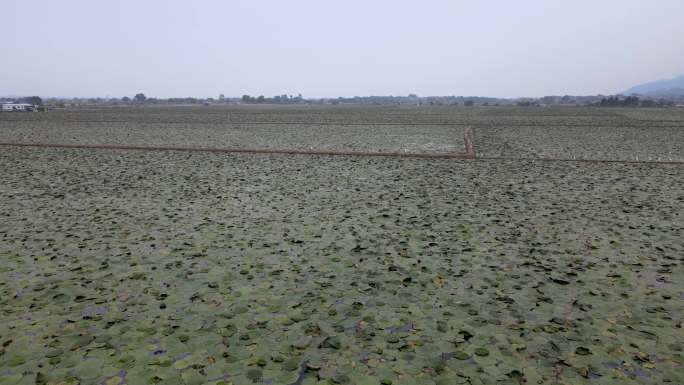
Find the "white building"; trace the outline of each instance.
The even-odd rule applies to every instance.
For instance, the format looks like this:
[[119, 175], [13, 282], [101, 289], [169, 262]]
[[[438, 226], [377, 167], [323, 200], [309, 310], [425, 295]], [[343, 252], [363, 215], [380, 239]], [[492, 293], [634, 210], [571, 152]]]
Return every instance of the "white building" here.
[[1, 111], [37, 111], [37, 107], [35, 105], [24, 103], [2, 103], [1, 106]]

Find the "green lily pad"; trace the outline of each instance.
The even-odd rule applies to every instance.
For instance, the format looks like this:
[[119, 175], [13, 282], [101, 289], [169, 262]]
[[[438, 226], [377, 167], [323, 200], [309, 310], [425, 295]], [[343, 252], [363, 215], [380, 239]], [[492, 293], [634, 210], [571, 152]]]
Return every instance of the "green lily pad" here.
[[23, 357], [18, 355], [14, 355], [9, 357], [9, 358], [5, 360], [5, 364], [10, 367], [14, 367], [22, 365], [26, 363], [26, 359]]
[[295, 358], [291, 358], [291, 359], [286, 360], [282, 365], [283, 370], [288, 371], [293, 371], [299, 368], [300, 366], [300, 360]]
[[262, 378], [263, 374], [261, 370], [257, 369], [250, 369], [245, 373], [246, 377], [254, 382], [258, 382], [262, 380]]
[[327, 337], [321, 342], [320, 347], [323, 348], [340, 349], [342, 345], [340, 338], [337, 336], [330, 336], [328, 337]]
[[478, 356], [484, 357], [489, 355], [489, 351], [485, 348], [482, 347], [475, 349], [474, 353]]
[[591, 350], [585, 347], [584, 347], [581, 346], [576, 348], [575, 353], [582, 356], [588, 355], [592, 354]]

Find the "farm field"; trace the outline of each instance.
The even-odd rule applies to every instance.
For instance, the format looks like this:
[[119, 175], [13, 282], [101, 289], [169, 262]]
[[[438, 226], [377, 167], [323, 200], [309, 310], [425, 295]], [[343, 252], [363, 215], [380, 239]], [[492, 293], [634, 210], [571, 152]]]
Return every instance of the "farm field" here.
[[0, 384], [408, 384], [684, 384], [684, 209], [684, 169], [682, 165], [538, 161], [524, 158], [552, 157], [620, 160], [684, 156], [684, 112], [675, 110], [401, 107], [248, 107], [221, 108], [167, 108], [58, 111], [45, 114], [0, 114], [0, 142], [172, 145], [253, 148], [317, 148], [419, 152], [463, 152], [463, 126], [475, 126], [477, 152], [514, 159], [443, 160], [161, 151], [0, 147]]

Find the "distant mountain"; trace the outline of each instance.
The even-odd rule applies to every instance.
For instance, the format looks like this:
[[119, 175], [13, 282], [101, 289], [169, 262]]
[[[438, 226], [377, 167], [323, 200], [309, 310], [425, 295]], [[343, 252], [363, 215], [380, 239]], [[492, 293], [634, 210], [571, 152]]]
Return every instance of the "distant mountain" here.
[[684, 75], [668, 80], [661, 80], [643, 84], [631, 88], [621, 93], [624, 95], [638, 94], [648, 96], [665, 96], [684, 95]]

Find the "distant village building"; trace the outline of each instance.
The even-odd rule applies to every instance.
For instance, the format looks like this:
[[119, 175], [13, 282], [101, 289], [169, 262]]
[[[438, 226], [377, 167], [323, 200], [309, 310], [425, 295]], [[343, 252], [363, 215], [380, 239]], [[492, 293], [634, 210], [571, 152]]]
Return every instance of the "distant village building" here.
[[38, 107], [32, 104], [24, 103], [2, 103], [1, 106], [1, 111], [5, 112], [18, 111], [37, 111]]

